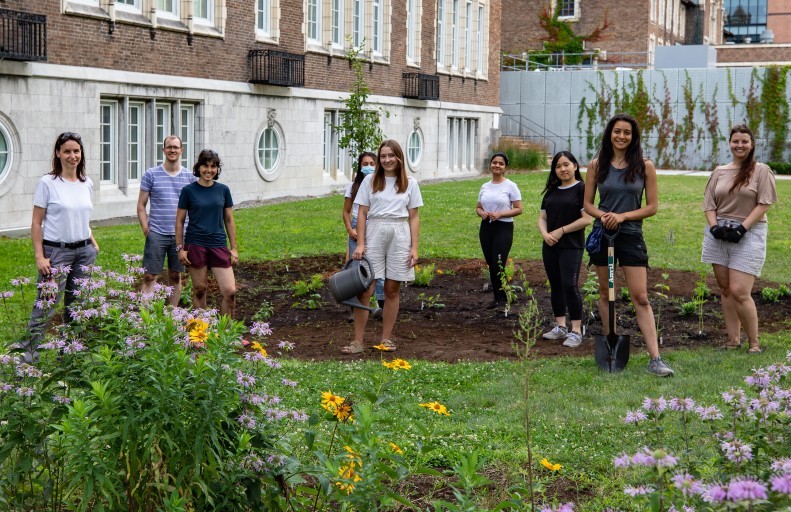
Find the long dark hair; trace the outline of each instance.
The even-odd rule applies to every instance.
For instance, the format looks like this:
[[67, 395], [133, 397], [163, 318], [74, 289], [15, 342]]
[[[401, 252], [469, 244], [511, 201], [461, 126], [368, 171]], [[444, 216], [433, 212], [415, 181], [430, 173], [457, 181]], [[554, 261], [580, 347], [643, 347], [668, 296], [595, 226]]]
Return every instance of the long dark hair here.
[[362, 161], [365, 157], [369, 157], [373, 158], [375, 165], [377, 161], [376, 154], [372, 152], [367, 151], [361, 153], [358, 158], [357, 163], [356, 172], [352, 186], [351, 191], [351, 197], [352, 203], [355, 199], [358, 191], [361, 184], [365, 177], [365, 176], [361, 171], [362, 165]]
[[560, 158], [565, 156], [575, 167], [575, 179], [582, 182], [582, 178], [579, 169], [579, 164], [574, 155], [568, 151], [560, 151], [554, 155], [545, 187], [541, 194], [546, 194], [547, 192], [556, 188], [562, 183], [556, 172], [556, 167]]
[[749, 136], [751, 143], [751, 148], [746, 158], [741, 164], [739, 171], [733, 182], [733, 184], [729, 192], [731, 194], [748, 183], [755, 167], [756, 162], [754, 158], [755, 150], [755, 140], [754, 135], [750, 128], [745, 124], [741, 124], [733, 127], [730, 131], [729, 138], [729, 143], [735, 133], [747, 134]]
[[52, 164], [52, 169], [49, 174], [53, 176], [52, 180], [61, 177], [63, 172], [63, 168], [58, 153], [62, 145], [70, 140], [77, 142], [80, 147], [80, 154], [81, 158], [76, 168], [77, 178], [82, 182], [86, 181], [87, 177], [85, 171], [85, 151], [80, 134], [73, 132], [62, 132], [57, 138], [54, 146]]
[[403, 152], [398, 142], [391, 139], [389, 139], [382, 142], [378, 148], [376, 162], [375, 171], [372, 186], [373, 192], [380, 192], [384, 190], [385, 184], [385, 172], [381, 164], [381, 152], [384, 147], [389, 147], [393, 152], [398, 162], [398, 168], [396, 172], [396, 187], [397, 193], [405, 193], [408, 187], [408, 179], [405, 168]]
[[209, 149], [203, 149], [200, 153], [196, 162], [193, 167], [193, 175], [196, 177], [200, 177], [200, 166], [207, 165], [210, 163], [214, 163], [217, 168], [217, 173], [214, 178], [214, 182], [218, 180], [222, 170], [222, 164], [218, 153]]
[[627, 169], [624, 175], [624, 181], [630, 183], [634, 182], [638, 176], [644, 178], [645, 176], [645, 161], [643, 155], [641, 144], [639, 127], [636, 120], [631, 116], [627, 114], [620, 113], [611, 118], [607, 124], [604, 131], [600, 148], [598, 153], [597, 174], [597, 182], [602, 183], [607, 177], [614, 154], [614, 150], [611, 139], [614, 126], [618, 121], [623, 121], [627, 122], [631, 125], [632, 135], [631, 141], [626, 151], [625, 159], [627, 164]]

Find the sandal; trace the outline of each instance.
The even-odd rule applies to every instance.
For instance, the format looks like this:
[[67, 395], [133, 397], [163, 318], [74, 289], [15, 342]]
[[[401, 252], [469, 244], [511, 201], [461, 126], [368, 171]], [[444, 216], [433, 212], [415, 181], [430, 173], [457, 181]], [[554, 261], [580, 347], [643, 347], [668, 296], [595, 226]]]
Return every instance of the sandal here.
[[748, 351], [748, 354], [760, 354], [764, 352], [764, 349], [759, 346], [753, 346], [755, 347], [750, 347]]
[[397, 347], [390, 339], [386, 339], [381, 341], [379, 345], [374, 346], [373, 348], [383, 351], [387, 352], [391, 352], [396, 351]]
[[719, 346], [718, 349], [728, 351], [733, 350], [737, 350], [741, 348], [742, 343], [743, 342], [739, 341], [735, 343], [731, 342], [727, 342], [724, 344]]
[[361, 353], [365, 351], [365, 347], [360, 343], [354, 341], [347, 345], [341, 348], [341, 353], [346, 354], [357, 354]]

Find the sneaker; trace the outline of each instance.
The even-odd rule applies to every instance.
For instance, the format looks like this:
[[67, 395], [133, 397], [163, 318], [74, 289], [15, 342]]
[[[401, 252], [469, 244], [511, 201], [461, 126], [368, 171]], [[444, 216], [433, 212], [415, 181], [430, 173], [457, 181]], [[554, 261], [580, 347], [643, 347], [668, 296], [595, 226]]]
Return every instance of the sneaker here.
[[544, 339], [552, 340], [565, 339], [568, 334], [567, 328], [565, 326], [561, 326], [555, 323], [553, 329], [548, 332], [543, 334]]
[[581, 334], [574, 331], [569, 331], [566, 338], [562, 345], [566, 347], [574, 348], [580, 346], [583, 340], [582, 339]]
[[659, 377], [665, 377], [674, 375], [674, 371], [669, 367], [669, 365], [662, 360], [660, 356], [649, 360], [647, 371]]

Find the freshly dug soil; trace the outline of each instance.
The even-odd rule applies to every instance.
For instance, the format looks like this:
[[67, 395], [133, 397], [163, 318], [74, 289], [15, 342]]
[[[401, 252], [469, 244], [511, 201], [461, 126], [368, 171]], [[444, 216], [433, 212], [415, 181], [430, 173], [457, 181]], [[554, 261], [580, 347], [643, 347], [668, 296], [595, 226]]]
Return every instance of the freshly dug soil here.
[[[397, 357], [452, 362], [463, 360], [486, 361], [515, 358], [514, 336], [520, 304], [516, 304], [508, 316], [486, 308], [493, 295], [483, 289], [488, 281], [484, 261], [475, 259], [424, 259], [420, 265], [434, 263], [442, 272], [426, 287], [402, 286], [399, 316], [392, 339], [398, 346]], [[294, 357], [309, 360], [379, 358], [380, 354], [373, 349], [354, 355], [343, 355], [339, 349], [353, 340], [353, 324], [349, 322], [350, 308], [338, 305], [331, 296], [327, 283], [330, 276], [340, 269], [343, 263], [341, 255], [309, 257], [276, 261], [240, 263], [235, 269], [238, 289], [236, 317], [249, 323], [266, 300], [275, 311], [269, 322], [273, 330], [272, 341], [286, 340], [295, 343]], [[661, 309], [660, 333], [663, 348], [689, 347], [722, 344], [726, 338], [716, 282], [711, 274], [707, 282], [712, 294], [704, 306], [703, 333], [699, 334], [697, 314], [681, 316], [681, 303], [690, 301], [699, 277], [698, 273], [652, 268], [648, 275], [649, 291], [655, 315]], [[786, 320], [791, 312], [791, 300], [785, 298], [775, 304], [761, 300], [760, 292], [765, 286], [778, 287], [774, 283], [758, 280], [752, 293], [759, 312], [761, 332], [773, 332], [787, 327]], [[542, 333], [551, 328], [553, 320], [545, 271], [541, 261], [515, 260], [515, 265], [522, 270], [537, 299], [543, 318]], [[539, 357], [594, 354], [591, 334], [603, 332], [596, 311], [588, 326], [583, 345], [574, 349], [563, 347], [560, 341], [538, 340], [532, 352]], [[634, 354], [644, 346], [630, 302], [619, 299], [616, 304], [618, 334], [630, 334]], [[321, 274], [324, 285], [318, 291], [321, 305], [315, 309], [303, 309], [294, 295], [294, 281], [309, 281], [314, 274]], [[371, 345], [378, 343], [382, 322], [371, 318], [368, 323], [365, 340]], [[445, 307], [431, 308], [417, 297], [422, 294], [436, 298]], [[661, 282], [671, 287], [666, 299], [658, 296], [654, 284]], [[210, 289], [210, 305], [219, 306], [219, 293], [213, 285]], [[616, 273], [616, 293], [625, 282], [619, 269]], [[579, 282], [584, 283], [587, 274], [584, 268]], [[662, 274], [670, 275], [666, 281], [662, 279]]]

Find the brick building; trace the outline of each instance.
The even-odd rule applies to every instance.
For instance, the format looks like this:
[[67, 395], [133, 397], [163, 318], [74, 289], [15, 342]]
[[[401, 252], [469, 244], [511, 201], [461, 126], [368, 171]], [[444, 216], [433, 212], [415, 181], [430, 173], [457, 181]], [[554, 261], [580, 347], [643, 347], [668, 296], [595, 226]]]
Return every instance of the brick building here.
[[575, 33], [579, 35], [591, 34], [598, 27], [607, 26], [599, 40], [586, 43], [586, 51], [597, 49], [605, 51], [604, 58], [608, 63], [616, 65], [620, 63], [651, 65], [655, 46], [681, 44], [719, 44], [722, 40], [722, 0], [631, 0], [627, 2], [613, 2], [606, 0], [503, 0], [503, 11], [508, 14], [503, 18], [502, 37], [503, 52], [516, 54], [532, 50], [542, 49], [548, 33], [540, 26], [540, 14], [547, 9], [557, 10], [558, 19], [572, 25]]
[[95, 184], [94, 219], [133, 215], [143, 170], [161, 161], [163, 136], [177, 132], [185, 141], [184, 165], [190, 166], [201, 147], [216, 149], [224, 161], [223, 180], [230, 186], [236, 202], [292, 195], [303, 196], [335, 191], [348, 183], [352, 159], [338, 148], [337, 133], [331, 129], [341, 114], [340, 99], [352, 85], [353, 75], [344, 53], [348, 44], [361, 48], [372, 101], [392, 113], [383, 123], [384, 134], [401, 142], [408, 157], [409, 170], [419, 179], [477, 174], [492, 143], [499, 116], [499, 62], [501, 5], [499, 0], [131, 0], [0, 0], [0, 233], [28, 228], [37, 178], [49, 171], [54, 139], [62, 131], [79, 131], [86, 146], [87, 169]]

